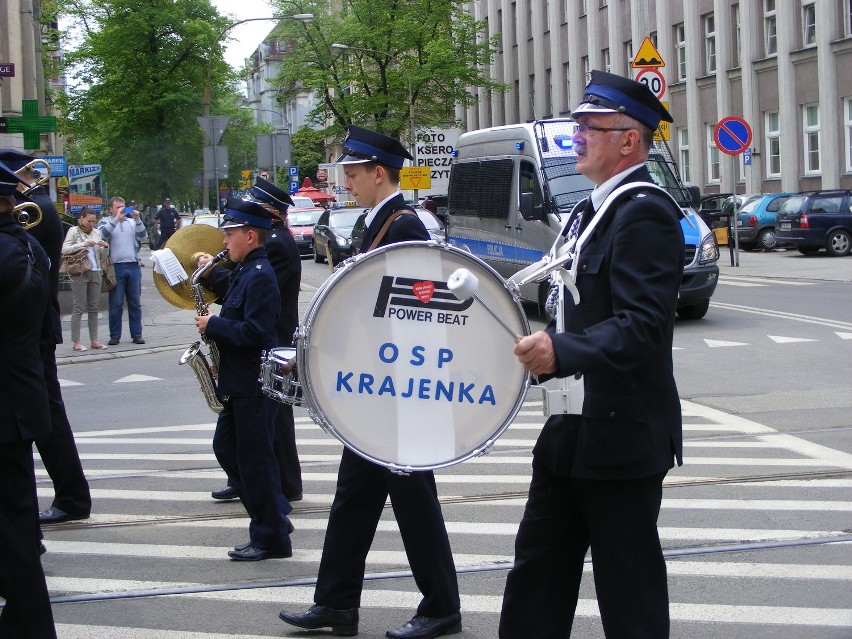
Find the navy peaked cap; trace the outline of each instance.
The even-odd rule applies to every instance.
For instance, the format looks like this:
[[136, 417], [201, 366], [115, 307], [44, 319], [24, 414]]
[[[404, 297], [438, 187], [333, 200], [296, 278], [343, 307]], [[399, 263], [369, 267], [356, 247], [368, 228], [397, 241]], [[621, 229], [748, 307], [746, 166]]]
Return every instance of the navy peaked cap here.
[[383, 134], [358, 127], [351, 124], [348, 129], [348, 135], [343, 144], [343, 154], [336, 160], [336, 164], [350, 164], [374, 162], [398, 169], [402, 168], [406, 159], [413, 160], [414, 158], [397, 139]]
[[591, 72], [591, 79], [585, 90], [581, 104], [571, 113], [575, 117], [584, 113], [624, 113], [654, 130], [658, 128], [660, 121], [673, 122], [672, 116], [645, 84], [606, 72], [595, 70]]
[[29, 200], [18, 191], [18, 186], [22, 184], [28, 187], [28, 184], [14, 173], [14, 169], [1, 162], [0, 163], [0, 196], [14, 196], [20, 200]]
[[224, 219], [220, 227], [222, 229], [234, 228], [248, 226], [263, 229], [270, 229], [272, 224], [273, 214], [268, 211], [260, 204], [256, 202], [237, 198], [227, 198], [224, 214]]
[[5, 166], [13, 171], [13, 172], [21, 169], [21, 168], [36, 158], [20, 151], [14, 149], [2, 148], [0, 151], [0, 160]]
[[253, 199], [270, 205], [280, 211], [285, 212], [288, 206], [293, 206], [293, 200], [289, 194], [269, 181], [261, 177], [257, 177], [254, 185], [250, 190]]

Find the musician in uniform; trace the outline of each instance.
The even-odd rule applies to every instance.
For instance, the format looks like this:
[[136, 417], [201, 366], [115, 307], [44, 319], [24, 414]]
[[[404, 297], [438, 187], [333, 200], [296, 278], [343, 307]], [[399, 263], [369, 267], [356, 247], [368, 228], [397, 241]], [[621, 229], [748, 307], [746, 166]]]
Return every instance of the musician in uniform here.
[[680, 403], [673, 374], [672, 343], [678, 292], [685, 254], [678, 205], [655, 187], [645, 164], [659, 122], [673, 119], [645, 84], [593, 70], [582, 103], [572, 114], [579, 125], [573, 137], [578, 171], [597, 184], [588, 201], [575, 207], [564, 228], [584, 234], [603, 202], [616, 188], [636, 182], [651, 183], [625, 192], [602, 211], [575, 257], [579, 303], [565, 294], [565, 331], [557, 334], [554, 324], [519, 341], [513, 349], [521, 364], [540, 379], [567, 378], [581, 372], [584, 384], [582, 415], [560, 414], [549, 417], [533, 450], [533, 473], [526, 507], [516, 540], [514, 565], [507, 578], [499, 630], [500, 639], [559, 639], [570, 636], [587, 551], [591, 548], [595, 586], [604, 632], [609, 639], [662, 639], [670, 635], [666, 568], [657, 528], [664, 476], [675, 463], [682, 464], [682, 431]]
[[[273, 215], [271, 230], [265, 245], [269, 261], [275, 273], [280, 295], [281, 307], [276, 329], [277, 339], [276, 345], [282, 347], [292, 347], [294, 334], [298, 325], [299, 317], [298, 305], [301, 279], [301, 258], [298, 248], [286, 222], [287, 208], [293, 204], [291, 195], [259, 176], [251, 190], [251, 197]], [[281, 487], [287, 501], [292, 502], [301, 500], [303, 488], [300, 465], [296, 443], [293, 408], [292, 404], [278, 404], [275, 420], [275, 433], [274, 446], [279, 468]], [[230, 481], [225, 488], [212, 493], [213, 499], [232, 499], [239, 496]], [[215, 276], [212, 272], [208, 281]]]
[[0, 565], [0, 596], [6, 600], [0, 615], [0, 636], [40, 639], [55, 639], [56, 635], [47, 587], [40, 559], [40, 535], [32, 445], [34, 439], [48, 435], [52, 429], [48, 391], [44, 383], [42, 340], [53, 332], [48, 258], [42, 248], [13, 217], [18, 180], [10, 168], [0, 164], [0, 303], [4, 309], [0, 316], [0, 413], [0, 539], [5, 554]]
[[[304, 630], [331, 627], [334, 635], [349, 636], [357, 634], [360, 602], [367, 556], [388, 496], [399, 527], [414, 578], [423, 597], [411, 621], [385, 634], [391, 638], [425, 639], [461, 632], [460, 601], [454, 562], [438, 498], [434, 476], [431, 471], [417, 471], [403, 477], [346, 449], [342, 453], [335, 497], [331, 508], [312, 607], [304, 613], [280, 612], [280, 619]], [[361, 206], [370, 207], [362, 246], [373, 248], [407, 240], [429, 240], [429, 234], [415, 213], [407, 206], [399, 189], [399, 170], [411, 156], [397, 139], [350, 125], [343, 154], [337, 161], [344, 166], [344, 185]]]
[[224, 407], [219, 415], [212, 445], [218, 461], [232, 481], [251, 519], [248, 542], [237, 546], [227, 554], [235, 561], [255, 561], [290, 557], [292, 553], [287, 515], [292, 509], [282, 495], [278, 470], [273, 448], [275, 402], [264, 395], [258, 377], [262, 352], [273, 347], [276, 341], [275, 328], [280, 308], [278, 286], [263, 245], [271, 227], [271, 215], [257, 203], [228, 198], [222, 227], [230, 258], [236, 265], [222, 298], [221, 315], [197, 315], [195, 320], [198, 331], [214, 341], [220, 353], [217, 394]]
[[[55, 356], [56, 348], [63, 340], [58, 293], [59, 287], [59, 270], [64, 234], [60, 217], [49, 195], [42, 185], [29, 191], [28, 197], [42, 210], [41, 222], [29, 231], [43, 248], [50, 262], [50, 308], [51, 330], [42, 337], [42, 352], [44, 377], [49, 399], [52, 429], [50, 433], [36, 439], [36, 446], [45, 468], [54, 486], [54, 496], [51, 506], [39, 514], [41, 523], [59, 523], [71, 520], [87, 519], [90, 515], [92, 503], [88, 482], [85, 476], [66, 411], [59, 382]], [[39, 177], [27, 165], [33, 161], [34, 157], [12, 149], [0, 149], [0, 161], [13, 171], [18, 171], [21, 178], [32, 185]], [[20, 185], [19, 191], [25, 189], [26, 185]]]

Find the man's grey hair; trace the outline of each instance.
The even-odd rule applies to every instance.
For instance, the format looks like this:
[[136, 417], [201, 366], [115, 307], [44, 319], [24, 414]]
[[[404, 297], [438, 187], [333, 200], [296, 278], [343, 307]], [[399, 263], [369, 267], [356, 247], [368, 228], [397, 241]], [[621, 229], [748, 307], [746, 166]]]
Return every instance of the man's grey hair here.
[[634, 129], [638, 131], [645, 151], [648, 152], [653, 144], [653, 139], [654, 131], [649, 127], [635, 119], [623, 113], [620, 113], [615, 115], [615, 126]]

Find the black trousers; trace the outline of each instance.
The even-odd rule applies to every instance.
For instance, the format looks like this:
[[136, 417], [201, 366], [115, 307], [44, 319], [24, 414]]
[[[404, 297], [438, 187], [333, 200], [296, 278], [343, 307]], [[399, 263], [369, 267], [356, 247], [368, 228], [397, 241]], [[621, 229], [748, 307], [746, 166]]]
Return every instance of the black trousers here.
[[291, 547], [285, 517], [292, 509], [282, 495], [277, 464], [273, 450], [274, 401], [262, 396], [252, 397], [234, 397], [224, 403], [224, 409], [219, 415], [213, 439], [213, 449], [218, 461], [233, 483], [251, 520], [249, 531], [252, 544], [258, 548], [275, 551]]
[[40, 530], [38, 520], [38, 508], [31, 441], [0, 444], [0, 546], [5, 550], [0, 566], [0, 594], [6, 601], [0, 615], [0, 636], [4, 639], [56, 639], [52, 612], [39, 551]]
[[281, 403], [278, 407], [275, 420], [275, 426], [274, 449], [279, 468], [280, 482], [283, 494], [287, 496], [293, 496], [300, 495], [303, 491], [300, 463], [297, 450], [293, 406], [289, 404]]
[[632, 480], [602, 480], [572, 479], [555, 476], [542, 469], [534, 468], [528, 500], [516, 540], [514, 565], [507, 578], [499, 629], [499, 639], [563, 639], [570, 637], [586, 552], [591, 547], [597, 600], [607, 639], [663, 639], [669, 637], [669, 615], [666, 569], [657, 529], [657, 520], [661, 503], [663, 474]]
[[85, 477], [71, 427], [66, 412], [59, 382], [55, 356], [55, 344], [48, 345], [42, 344], [42, 354], [45, 383], [47, 388], [52, 428], [51, 433], [35, 440], [36, 446], [45, 468], [53, 483], [55, 495], [52, 505], [74, 516], [81, 517], [89, 516], [92, 504], [88, 482]]
[[387, 469], [364, 459], [346, 448], [342, 455], [335, 497], [331, 508], [314, 597], [315, 603], [338, 609], [359, 608], [367, 556], [386, 501], [389, 496], [416, 584], [423, 596], [416, 613], [428, 616], [445, 616], [460, 610], [460, 601], [454, 562], [439, 502], [433, 473], [429, 471], [414, 472], [407, 476], [396, 475]]

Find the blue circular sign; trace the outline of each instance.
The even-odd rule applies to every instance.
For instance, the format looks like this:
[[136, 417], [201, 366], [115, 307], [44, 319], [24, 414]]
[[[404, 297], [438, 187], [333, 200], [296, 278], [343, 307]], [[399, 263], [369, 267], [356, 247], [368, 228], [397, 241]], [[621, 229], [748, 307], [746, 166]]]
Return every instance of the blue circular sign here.
[[744, 152], [751, 145], [752, 137], [752, 131], [748, 123], [742, 118], [734, 116], [730, 116], [720, 120], [714, 131], [714, 138], [717, 148], [724, 153], [730, 155], [738, 155]]

